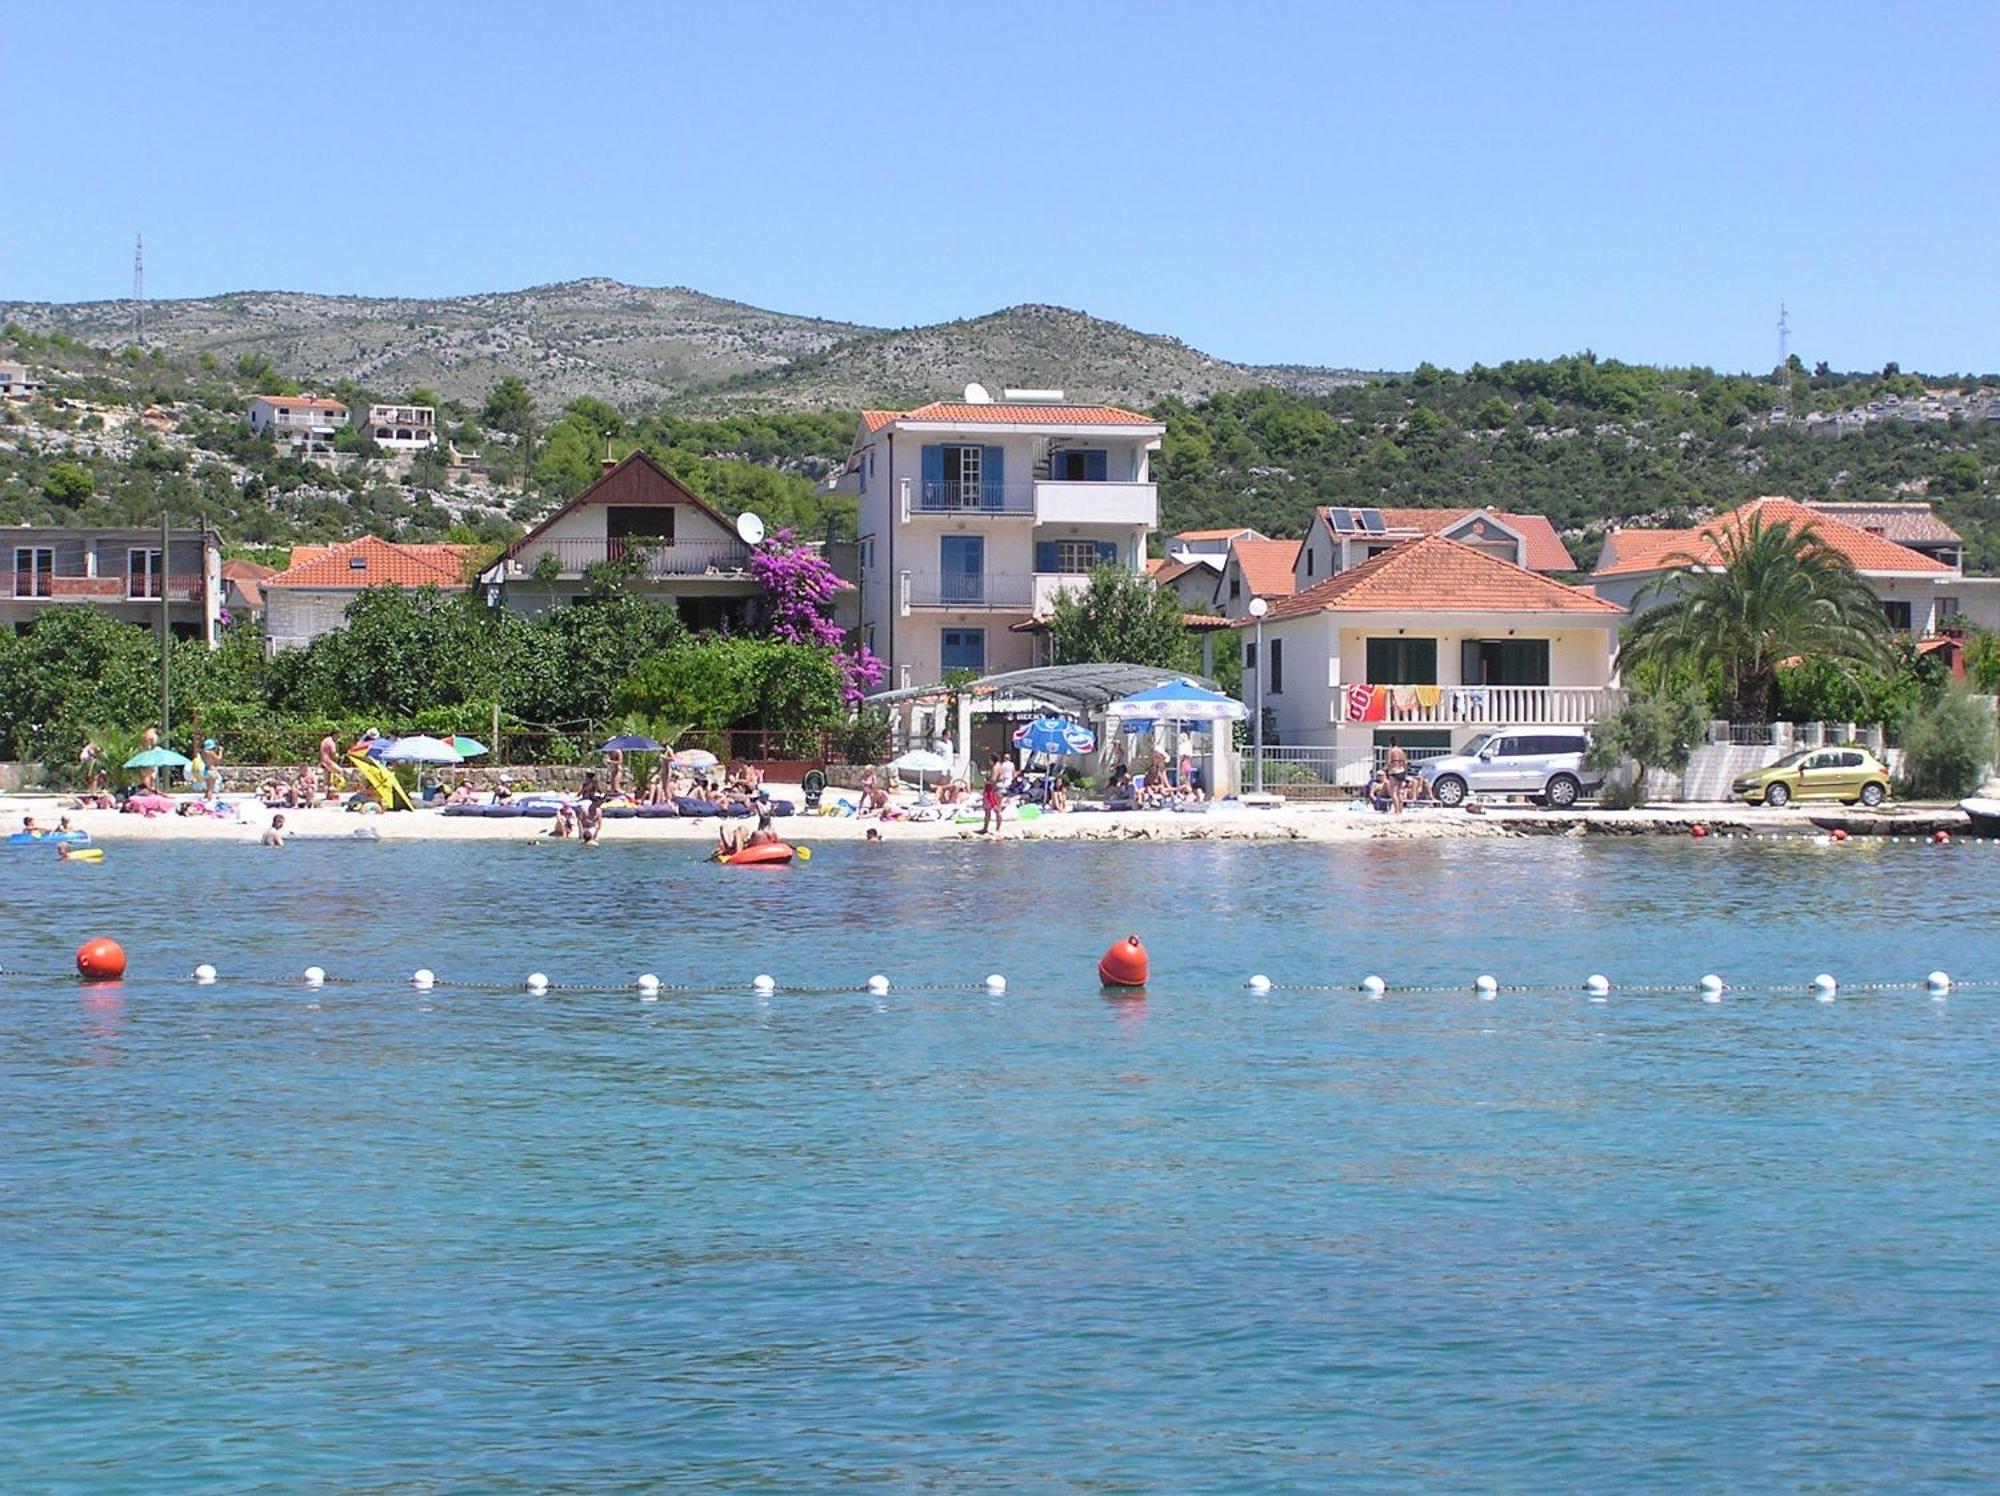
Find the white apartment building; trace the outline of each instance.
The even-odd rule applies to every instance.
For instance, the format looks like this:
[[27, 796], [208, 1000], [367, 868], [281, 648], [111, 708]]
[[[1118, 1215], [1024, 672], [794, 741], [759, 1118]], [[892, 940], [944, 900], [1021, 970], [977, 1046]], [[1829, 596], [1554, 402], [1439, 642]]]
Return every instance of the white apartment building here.
[[354, 426], [385, 450], [394, 452], [426, 449], [437, 446], [436, 411], [430, 406], [384, 404], [372, 404], [354, 411]]
[[997, 402], [975, 384], [961, 401], [938, 401], [907, 411], [863, 411], [851, 456], [837, 486], [858, 496], [860, 636], [885, 660], [888, 687], [929, 686], [954, 669], [989, 674], [1036, 664], [1037, 619], [1049, 614], [1058, 591], [1086, 586], [1090, 571], [1107, 564], [1143, 574], [1149, 535], [1158, 524], [1158, 498], [1149, 467], [1165, 428], [1150, 417], [1114, 407], [1065, 403], [1060, 391], [1009, 391]]
[[251, 401], [247, 415], [248, 425], [258, 433], [271, 432], [279, 440], [302, 452], [319, 453], [331, 451], [336, 430], [348, 424], [349, 409], [338, 400], [310, 395], [291, 396], [259, 395]]
[[0, 361], [0, 399], [25, 400], [33, 397], [40, 389], [40, 381], [34, 378], [25, 364], [17, 362]]

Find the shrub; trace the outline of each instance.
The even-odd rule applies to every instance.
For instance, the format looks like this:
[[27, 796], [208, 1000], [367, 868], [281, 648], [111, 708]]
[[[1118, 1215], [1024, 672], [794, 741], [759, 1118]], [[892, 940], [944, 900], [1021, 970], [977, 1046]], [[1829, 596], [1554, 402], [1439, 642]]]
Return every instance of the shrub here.
[[1955, 798], [1977, 792], [1994, 761], [1999, 737], [1992, 708], [1961, 688], [1952, 688], [1933, 703], [1913, 708], [1902, 720], [1900, 734], [1903, 753], [1902, 774], [1906, 793], [1918, 798]]
[[1631, 799], [1636, 804], [1642, 799], [1645, 771], [1656, 768], [1679, 772], [1686, 767], [1694, 746], [1705, 737], [1708, 705], [1699, 691], [1689, 685], [1631, 696], [1596, 727], [1588, 760], [1592, 768], [1611, 769], [1628, 757], [1638, 766]]

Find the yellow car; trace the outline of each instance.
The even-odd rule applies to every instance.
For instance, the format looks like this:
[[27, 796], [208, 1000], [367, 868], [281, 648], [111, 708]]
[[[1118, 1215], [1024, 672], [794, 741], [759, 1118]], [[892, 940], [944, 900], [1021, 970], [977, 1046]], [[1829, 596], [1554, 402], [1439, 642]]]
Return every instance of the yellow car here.
[[1881, 803], [1888, 794], [1889, 774], [1885, 766], [1869, 751], [1854, 747], [1830, 747], [1799, 750], [1768, 766], [1736, 778], [1731, 789], [1750, 803], [1781, 807], [1795, 799], [1833, 799], [1849, 805], [1857, 802], [1871, 808]]

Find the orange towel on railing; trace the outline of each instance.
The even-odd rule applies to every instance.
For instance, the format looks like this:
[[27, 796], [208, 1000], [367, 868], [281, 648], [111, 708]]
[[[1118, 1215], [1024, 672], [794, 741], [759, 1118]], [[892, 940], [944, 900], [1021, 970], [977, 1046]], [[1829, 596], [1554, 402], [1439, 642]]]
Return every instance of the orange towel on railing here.
[[1377, 722], [1385, 720], [1389, 698], [1389, 688], [1378, 685], [1355, 684], [1346, 689], [1346, 720], [1350, 722]]

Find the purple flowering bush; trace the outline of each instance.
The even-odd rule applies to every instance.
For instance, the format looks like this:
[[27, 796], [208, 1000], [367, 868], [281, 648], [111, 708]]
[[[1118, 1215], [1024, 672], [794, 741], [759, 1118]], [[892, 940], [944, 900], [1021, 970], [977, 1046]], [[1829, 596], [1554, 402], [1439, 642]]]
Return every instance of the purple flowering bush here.
[[782, 527], [753, 550], [749, 568], [764, 590], [769, 636], [780, 641], [831, 650], [841, 674], [843, 702], [851, 709], [883, 680], [884, 665], [863, 642], [850, 642], [831, 618], [832, 600], [843, 584], [835, 571], [819, 552], [797, 543], [791, 530]]

